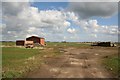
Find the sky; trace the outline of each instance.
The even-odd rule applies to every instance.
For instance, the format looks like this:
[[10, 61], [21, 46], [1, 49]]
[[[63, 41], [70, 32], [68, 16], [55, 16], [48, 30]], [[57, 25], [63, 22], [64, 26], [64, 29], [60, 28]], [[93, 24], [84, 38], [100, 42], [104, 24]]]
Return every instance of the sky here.
[[118, 34], [120, 33], [118, 27], [118, 3], [116, 2], [2, 2], [2, 22], [0, 22], [2, 25], [0, 28], [2, 29], [2, 33], [0, 36], [2, 36], [2, 40], [7, 41], [12, 41], [19, 40], [23, 39], [23, 40], [27, 37], [31, 36], [35, 36], [44, 37], [46, 41], [62, 41], [75, 42], [94, 41], [111, 41], [113, 42], [118, 41]]

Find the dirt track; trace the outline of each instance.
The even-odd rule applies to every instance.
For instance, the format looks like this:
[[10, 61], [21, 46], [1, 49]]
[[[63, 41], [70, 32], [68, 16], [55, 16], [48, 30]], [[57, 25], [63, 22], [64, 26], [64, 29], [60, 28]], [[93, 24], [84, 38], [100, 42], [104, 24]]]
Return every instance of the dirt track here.
[[103, 48], [93, 48], [83, 49], [69, 48], [67, 49], [63, 49], [65, 50], [64, 54], [60, 56], [55, 58], [51, 58], [49, 57], [44, 59], [45, 61], [45, 62], [40, 68], [40, 69], [34, 71], [27, 74], [26, 77], [33, 78], [113, 78], [114, 76], [109, 73], [100, 63], [102, 59], [106, 56], [112, 55], [113, 54], [117, 54], [117, 50], [112, 49], [110, 48], [111, 49], [107, 48], [109, 49]]

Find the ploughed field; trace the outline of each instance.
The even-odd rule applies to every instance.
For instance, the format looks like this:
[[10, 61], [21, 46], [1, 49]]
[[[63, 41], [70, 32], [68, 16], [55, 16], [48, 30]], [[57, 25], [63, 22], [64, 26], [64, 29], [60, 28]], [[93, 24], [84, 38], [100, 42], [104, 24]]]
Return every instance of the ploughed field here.
[[118, 77], [118, 70], [120, 69], [120, 65], [118, 61], [120, 61], [120, 59], [118, 59], [118, 47], [100, 47], [94, 46], [96, 47], [90, 46], [90, 43], [86, 43], [70, 42], [47, 42], [45, 47], [35, 48], [31, 49], [27, 49], [23, 47], [17, 47], [14, 42], [3, 42], [5, 43], [1, 44], [2, 52], [2, 77], [5, 78], [21, 77], [34, 78], [113, 78]]

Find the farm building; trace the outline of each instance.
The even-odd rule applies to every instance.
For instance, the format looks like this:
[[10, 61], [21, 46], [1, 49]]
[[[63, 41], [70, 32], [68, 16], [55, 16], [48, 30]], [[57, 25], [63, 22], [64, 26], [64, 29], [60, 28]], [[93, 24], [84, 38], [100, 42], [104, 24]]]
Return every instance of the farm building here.
[[116, 45], [110, 42], [95, 42], [97, 43], [92, 43], [92, 46], [101, 46], [108, 47], [112, 47], [116, 46]]
[[36, 44], [44, 46], [45, 44], [45, 39], [40, 37], [35, 36], [31, 36], [31, 37], [26, 38], [26, 40], [17, 40], [16, 43], [17, 46], [25, 46], [27, 44], [31, 43], [32, 40], [33, 45], [37, 45]]
[[16, 43], [17, 46], [24, 46], [25, 41], [23, 40], [17, 40]]
[[27, 48], [33, 48], [34, 46], [34, 45], [33, 41], [25, 41], [25, 45], [23, 45]]
[[31, 37], [26, 38], [26, 41], [33, 41], [34, 44], [37, 43], [43, 46], [45, 45], [45, 39], [40, 37], [35, 36], [31, 36]]

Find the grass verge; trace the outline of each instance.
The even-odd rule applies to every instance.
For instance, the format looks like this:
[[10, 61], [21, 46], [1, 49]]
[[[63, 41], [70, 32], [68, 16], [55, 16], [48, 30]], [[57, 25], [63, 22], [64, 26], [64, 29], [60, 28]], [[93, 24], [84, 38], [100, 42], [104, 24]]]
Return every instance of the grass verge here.
[[11, 47], [3, 47], [2, 50], [2, 62], [3, 74], [2, 72], [3, 77], [10, 77], [8, 78], [12, 77], [16, 77], [21, 76], [22, 71], [26, 68], [24, 67], [28, 65], [27, 63], [34, 58], [33, 56], [40, 54], [40, 50], [36, 49], [27, 49], [23, 48]]
[[110, 72], [116, 76], [120, 76], [118, 74], [120, 71], [120, 58], [117, 57], [119, 56], [111, 56], [113, 57], [105, 58], [103, 61], [104, 66], [105, 64], [105, 68], [107, 68]]

